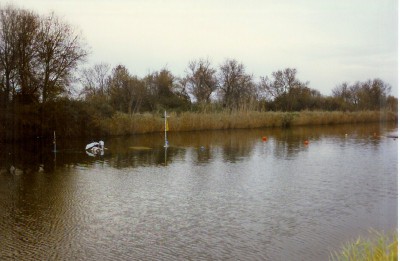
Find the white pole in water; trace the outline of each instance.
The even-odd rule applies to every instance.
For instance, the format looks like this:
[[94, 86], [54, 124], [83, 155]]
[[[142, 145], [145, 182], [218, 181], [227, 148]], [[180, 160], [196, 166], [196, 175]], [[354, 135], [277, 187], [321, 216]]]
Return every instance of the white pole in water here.
[[54, 154], [56, 151], [56, 134], [54, 130], [53, 142], [54, 148]]
[[164, 121], [165, 137], [165, 143], [164, 147], [167, 148], [168, 146], [167, 133], [168, 129], [167, 131], [168, 127], [167, 122], [167, 114], [165, 109], [164, 116]]

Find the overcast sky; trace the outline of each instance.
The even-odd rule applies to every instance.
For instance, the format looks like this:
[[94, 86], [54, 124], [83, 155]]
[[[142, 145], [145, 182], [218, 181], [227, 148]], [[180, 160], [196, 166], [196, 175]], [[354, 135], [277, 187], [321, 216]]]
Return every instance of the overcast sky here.
[[53, 11], [60, 17], [80, 30], [85, 38], [91, 52], [88, 65], [96, 63], [105, 62], [113, 66], [120, 64], [125, 65], [131, 73], [142, 77], [148, 73], [167, 67], [174, 75], [184, 76], [189, 60], [208, 58], [212, 65], [216, 68], [227, 59], [235, 59], [244, 64], [247, 72], [253, 74], [256, 81], [262, 76], [271, 76], [272, 72], [289, 67], [297, 69], [300, 81], [310, 81], [309, 86], [328, 96], [333, 88], [344, 81], [352, 83], [369, 79], [380, 78], [392, 86], [392, 94], [398, 97], [398, 42], [398, 7], [397, 0], [285, 0], [153, 0], [42, 0], [17, 0], [17, 6], [35, 11], [43, 15]]

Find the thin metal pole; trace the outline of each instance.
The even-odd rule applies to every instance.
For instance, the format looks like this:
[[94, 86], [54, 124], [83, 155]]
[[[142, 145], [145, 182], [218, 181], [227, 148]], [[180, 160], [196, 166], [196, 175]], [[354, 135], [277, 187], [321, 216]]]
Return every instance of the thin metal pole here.
[[53, 151], [54, 155], [54, 170], [56, 167], [56, 134], [54, 130], [53, 134], [53, 138], [54, 152]]
[[56, 134], [54, 130], [53, 142], [54, 148], [54, 152], [56, 152]]
[[164, 147], [168, 147], [167, 132], [167, 114], [165, 109], [164, 114], [164, 121], [165, 137], [165, 143]]

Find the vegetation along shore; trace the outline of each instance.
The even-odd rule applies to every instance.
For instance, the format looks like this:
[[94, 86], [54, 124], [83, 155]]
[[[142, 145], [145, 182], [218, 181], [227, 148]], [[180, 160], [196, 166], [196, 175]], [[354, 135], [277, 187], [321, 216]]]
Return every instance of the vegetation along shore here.
[[[388, 121], [397, 121], [397, 113], [390, 112], [370, 111], [345, 112], [335, 111], [312, 111], [290, 112], [269, 112], [247, 111], [240, 111], [232, 113], [227, 112], [207, 113], [197, 113], [193, 112], [171, 113], [168, 119], [169, 127], [169, 131], [185, 131], [208, 130], [231, 129], [261, 128], [272, 127], [284, 127], [314, 125], [321, 125], [359, 123], [364, 123]], [[109, 136], [156, 132], [160, 132], [164, 130], [164, 120], [160, 114], [152, 114], [148, 113], [142, 114], [131, 114], [117, 113], [110, 118], [99, 121], [98, 127], [104, 134]]]
[[0, 7], [0, 123], [0, 141], [12, 142], [24, 139], [53, 137], [54, 130], [60, 138], [83, 136], [92, 138], [101, 136], [156, 132], [163, 130], [163, 111], [169, 111], [170, 131], [177, 131], [272, 127], [287, 127], [299, 125], [372, 122], [381, 121], [397, 121], [397, 98], [389, 94], [392, 87], [382, 79], [374, 78], [352, 83], [343, 82], [332, 87], [332, 95], [322, 95], [317, 89], [311, 88], [309, 82], [300, 80], [297, 75], [297, 69], [288, 67], [274, 71], [256, 79], [251, 73], [247, 72], [244, 64], [234, 59], [227, 59], [216, 67], [207, 59], [200, 58], [189, 61], [184, 75], [175, 75], [166, 67], [141, 77], [134, 74], [121, 64], [113, 66], [103, 62], [87, 66], [85, 62], [89, 55], [89, 48], [82, 35], [75, 32], [74, 28], [54, 14], [44, 15], [10, 5]]
[[356, 240], [352, 242], [347, 243], [342, 247], [341, 251], [333, 252], [331, 256], [330, 260], [335, 261], [393, 261], [398, 260], [398, 236], [397, 231], [393, 233], [383, 233], [375, 231], [371, 231], [367, 238], [362, 238], [360, 237]]

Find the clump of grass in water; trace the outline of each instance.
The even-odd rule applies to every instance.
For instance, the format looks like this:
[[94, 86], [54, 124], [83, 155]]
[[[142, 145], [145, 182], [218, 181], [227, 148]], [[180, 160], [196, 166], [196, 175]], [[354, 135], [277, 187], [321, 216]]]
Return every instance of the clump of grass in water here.
[[354, 242], [348, 243], [344, 246], [340, 252], [334, 252], [331, 256], [330, 260], [335, 261], [340, 261], [344, 260], [349, 261], [391, 261], [398, 260], [398, 237], [397, 232], [389, 235], [377, 232], [376, 230], [371, 232], [373, 239], [365, 239], [359, 238]]

